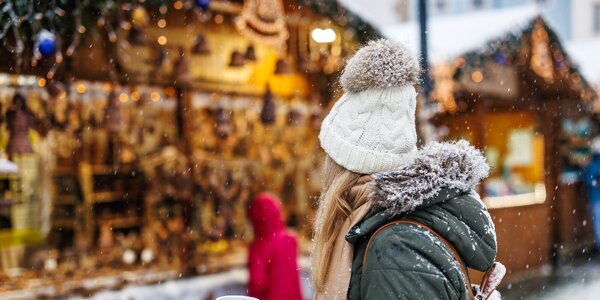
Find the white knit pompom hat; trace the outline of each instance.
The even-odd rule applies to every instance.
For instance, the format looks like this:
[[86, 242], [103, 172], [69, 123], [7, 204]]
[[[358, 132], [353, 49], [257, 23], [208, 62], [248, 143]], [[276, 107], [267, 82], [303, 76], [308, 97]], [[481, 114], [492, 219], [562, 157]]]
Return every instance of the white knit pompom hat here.
[[339, 80], [345, 92], [323, 121], [319, 137], [322, 147], [331, 158], [346, 169], [363, 174], [371, 174], [389, 170], [410, 163], [414, 158], [417, 151], [416, 144], [417, 140], [415, 119], [416, 101], [416, 92], [413, 86], [419, 81], [420, 68], [418, 59], [405, 46], [386, 40], [380, 40], [371, 42], [356, 53], [348, 62]]

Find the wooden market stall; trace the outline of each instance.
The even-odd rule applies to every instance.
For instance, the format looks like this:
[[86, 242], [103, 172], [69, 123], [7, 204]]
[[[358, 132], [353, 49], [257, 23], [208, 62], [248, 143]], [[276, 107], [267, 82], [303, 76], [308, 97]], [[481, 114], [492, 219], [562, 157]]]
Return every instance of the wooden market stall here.
[[[88, 295], [104, 288], [118, 288], [130, 283], [154, 283], [191, 274], [206, 274], [243, 266], [246, 259], [245, 244], [252, 237], [245, 214], [248, 202], [260, 191], [273, 191], [284, 202], [286, 222], [298, 232], [303, 249], [307, 248], [313, 202], [320, 189], [316, 167], [320, 152], [316, 138], [324, 107], [336, 95], [332, 84], [346, 56], [352, 53], [361, 41], [379, 36], [376, 31], [333, 1], [248, 0], [244, 1], [164, 1], [87, 1], [39, 5], [17, 0], [12, 7], [0, 2], [0, 18], [8, 24], [1, 36], [0, 56], [8, 58], [0, 61], [0, 116], [17, 109], [21, 124], [12, 118], [0, 118], [0, 150], [7, 152], [20, 168], [21, 179], [34, 186], [27, 201], [2, 205], [2, 215], [18, 206], [25, 212], [5, 218], [13, 223], [0, 236], [19, 249], [9, 263], [0, 263], [0, 293], [28, 288], [44, 297], [62, 297], [72, 294]], [[25, 223], [36, 235], [17, 239], [15, 224]], [[17, 130], [28, 151], [11, 152]], [[16, 108], [16, 94], [23, 95], [25, 106]], [[96, 286], [85, 279], [102, 278]], [[14, 16], [31, 22], [15, 22]]]
[[540, 16], [518, 33], [492, 41], [483, 49], [464, 54], [451, 63], [437, 67], [433, 76], [436, 83], [432, 96], [440, 112], [433, 119], [438, 129], [446, 133], [449, 139], [465, 138], [483, 150], [492, 169], [490, 176], [481, 186], [482, 199], [488, 207], [496, 225], [498, 237], [498, 260], [505, 264], [508, 270], [508, 282], [546, 273], [555, 265], [590, 248], [593, 241], [586, 196], [578, 177], [589, 156], [589, 140], [592, 134], [590, 118], [596, 95], [571, 62], [556, 35]]

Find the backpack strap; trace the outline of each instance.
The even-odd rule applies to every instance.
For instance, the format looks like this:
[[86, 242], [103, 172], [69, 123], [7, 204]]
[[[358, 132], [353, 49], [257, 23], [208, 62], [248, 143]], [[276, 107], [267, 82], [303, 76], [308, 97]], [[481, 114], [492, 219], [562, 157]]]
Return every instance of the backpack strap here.
[[392, 226], [399, 224], [410, 224], [415, 225], [424, 229], [428, 231], [438, 238], [442, 242], [443, 242], [459, 264], [465, 281], [466, 289], [469, 295], [469, 299], [474, 300], [476, 299], [473, 293], [471, 285], [469, 276], [466, 268], [462, 259], [452, 244], [434, 230], [428, 226], [418, 221], [405, 219], [401, 219], [390, 222], [379, 228], [370, 238], [367, 245], [363, 259], [362, 271], [364, 272], [364, 269], [367, 257], [368, 252], [372, 242], [375, 236], [385, 229]]

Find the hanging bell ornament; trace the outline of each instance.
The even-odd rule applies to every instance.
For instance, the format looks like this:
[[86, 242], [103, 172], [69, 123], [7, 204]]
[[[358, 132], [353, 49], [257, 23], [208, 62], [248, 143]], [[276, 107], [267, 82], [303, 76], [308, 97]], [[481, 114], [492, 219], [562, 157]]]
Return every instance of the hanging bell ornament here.
[[201, 34], [196, 37], [195, 45], [192, 48], [192, 53], [194, 54], [201, 55], [205, 55], [210, 54], [210, 49], [204, 35]]
[[261, 120], [263, 124], [271, 124], [275, 123], [276, 119], [276, 108], [275, 103], [273, 99], [273, 95], [269, 87], [270, 86], [267, 86], [263, 98], [263, 104], [260, 116]]
[[275, 74], [280, 75], [284, 74], [288, 74], [292, 73], [291, 69], [286, 60], [284, 59], [278, 59], [276, 63], [276, 67]]
[[244, 55], [236, 50], [232, 52], [229, 66], [232, 67], [240, 67], [244, 65], [245, 63], [244, 59]]
[[245, 59], [249, 61], [256, 61], [257, 59], [254, 46], [253, 45], [249, 45], [247, 48], [245, 55]]

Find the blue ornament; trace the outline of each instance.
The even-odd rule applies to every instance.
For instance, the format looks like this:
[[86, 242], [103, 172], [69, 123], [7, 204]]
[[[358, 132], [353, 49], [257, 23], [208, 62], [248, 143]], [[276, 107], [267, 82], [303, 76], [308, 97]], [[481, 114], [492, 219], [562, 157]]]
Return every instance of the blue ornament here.
[[35, 43], [36, 47], [35, 48], [42, 57], [47, 58], [54, 54], [56, 50], [56, 38], [54, 34], [44, 29], [37, 34]]
[[500, 54], [497, 54], [495, 58], [495, 62], [500, 65], [505, 65], [506, 63], [506, 57], [502, 54], [498, 53]]
[[200, 8], [204, 10], [206, 10], [208, 9], [210, 4], [210, 0], [196, 0], [196, 5]]

